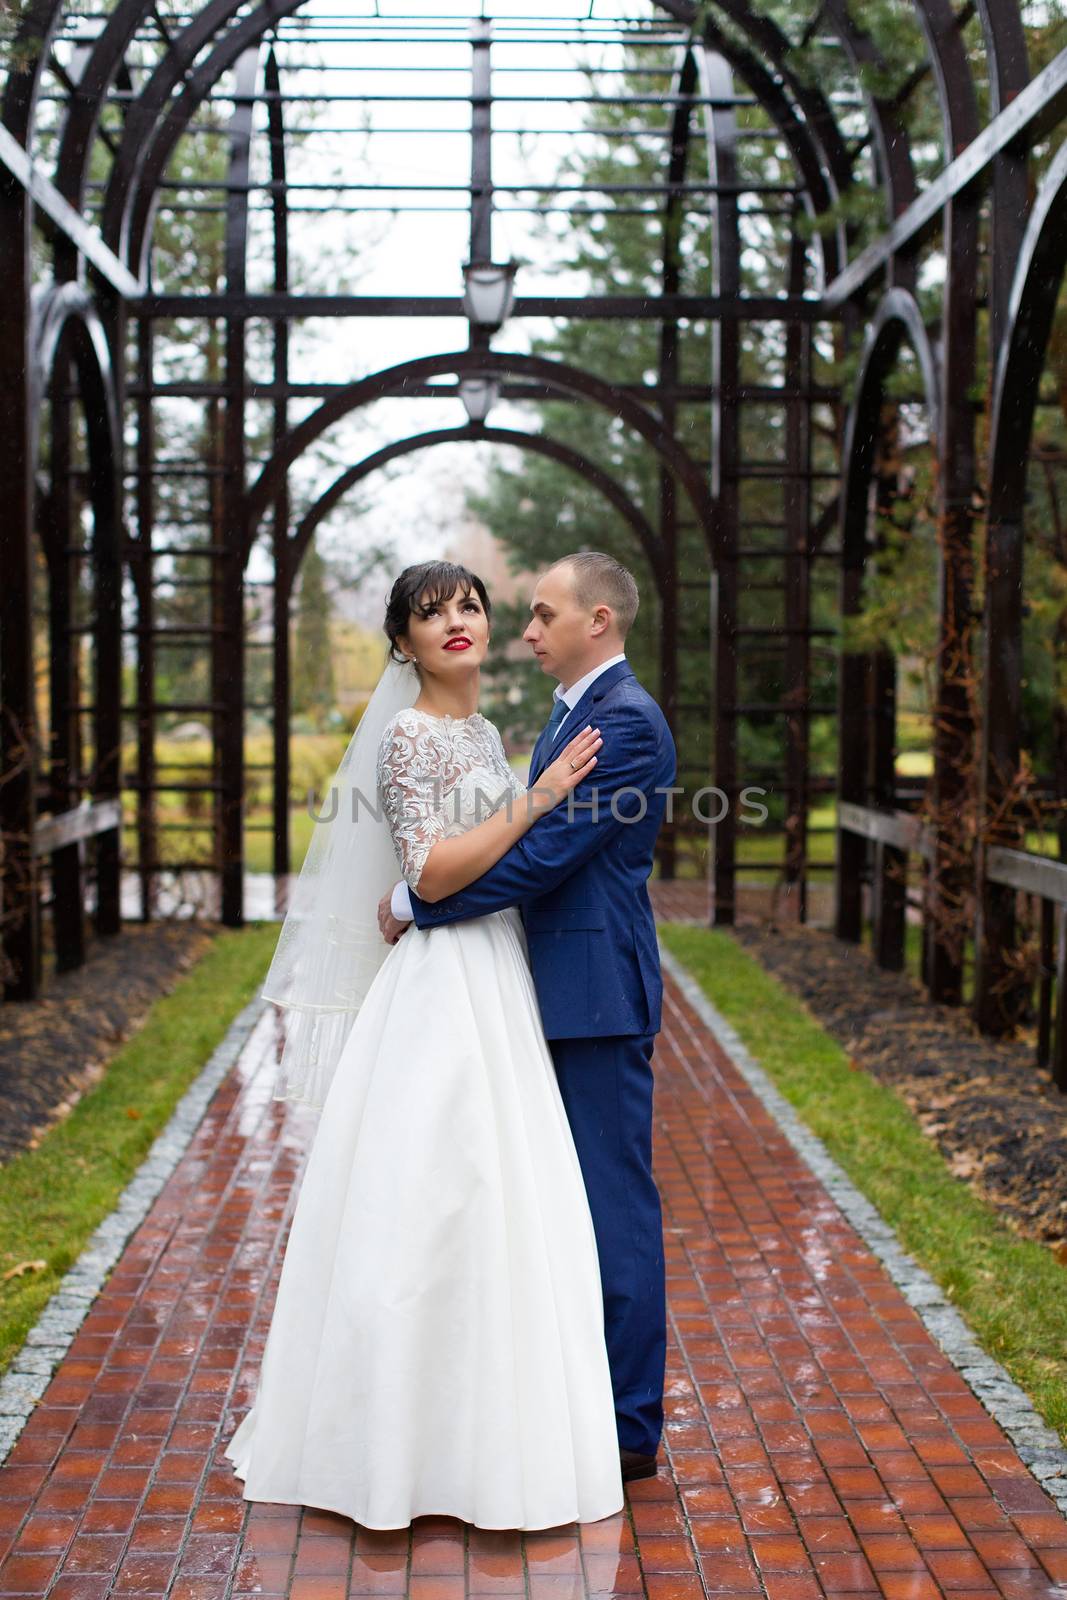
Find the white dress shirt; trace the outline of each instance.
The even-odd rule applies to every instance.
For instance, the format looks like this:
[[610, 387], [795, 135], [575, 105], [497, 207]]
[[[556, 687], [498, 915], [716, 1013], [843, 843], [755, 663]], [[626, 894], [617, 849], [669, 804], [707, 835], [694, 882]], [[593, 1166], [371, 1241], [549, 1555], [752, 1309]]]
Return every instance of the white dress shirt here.
[[[598, 665], [564, 691], [558, 682], [553, 693], [554, 701], [564, 700], [568, 707], [568, 715], [595, 680], [610, 667], [626, 659], [625, 653], [619, 653]], [[406, 881], [402, 879], [394, 887], [391, 896], [390, 908], [394, 917], [400, 921], [412, 921], [413, 917], [409, 890]], [[566, 715], [560, 724], [561, 728], [567, 720]]]

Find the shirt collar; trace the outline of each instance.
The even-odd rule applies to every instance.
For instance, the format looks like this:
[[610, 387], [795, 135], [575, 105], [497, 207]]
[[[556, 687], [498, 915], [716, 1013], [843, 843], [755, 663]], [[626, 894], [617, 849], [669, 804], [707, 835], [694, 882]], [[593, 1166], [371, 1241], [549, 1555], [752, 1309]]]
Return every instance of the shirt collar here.
[[572, 710], [586, 691], [599, 676], [609, 668], [626, 660], [625, 653], [620, 653], [601, 663], [563, 692], [560, 684], [556, 684], [553, 697], [557, 701], [562, 699]]

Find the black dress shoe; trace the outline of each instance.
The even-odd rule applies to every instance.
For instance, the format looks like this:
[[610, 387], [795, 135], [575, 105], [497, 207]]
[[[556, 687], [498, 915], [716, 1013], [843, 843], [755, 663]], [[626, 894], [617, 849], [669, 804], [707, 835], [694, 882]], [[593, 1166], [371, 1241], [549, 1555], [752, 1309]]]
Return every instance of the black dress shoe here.
[[650, 1455], [643, 1454], [620, 1447], [620, 1462], [622, 1481], [626, 1482], [649, 1478], [656, 1476], [658, 1469], [656, 1454]]

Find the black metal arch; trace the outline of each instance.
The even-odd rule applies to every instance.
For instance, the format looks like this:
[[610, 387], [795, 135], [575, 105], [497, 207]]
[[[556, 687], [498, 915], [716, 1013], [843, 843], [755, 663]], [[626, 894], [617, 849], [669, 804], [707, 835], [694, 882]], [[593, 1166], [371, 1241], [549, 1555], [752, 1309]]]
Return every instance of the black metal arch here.
[[[1062, 221], [1067, 195], [1067, 142], [1057, 152], [1036, 195], [1023, 241], [1005, 319], [1004, 341], [993, 385], [985, 562], [984, 657], [981, 776], [984, 849], [993, 844], [1020, 847], [1022, 830], [1005, 805], [1020, 756], [1027, 473], [1034, 415], [1059, 293], [1067, 266], [1067, 240]], [[977, 947], [979, 968], [976, 1013], [980, 1025], [997, 1033], [1012, 1023], [1010, 951], [1015, 939], [1015, 895], [1007, 886], [984, 880], [979, 902]]]
[[[852, 185], [852, 157], [827, 100], [818, 88], [793, 70], [793, 46], [771, 18], [752, 11], [744, 0], [719, 0], [718, 6], [747, 36], [753, 48], [748, 50], [718, 24], [710, 7], [696, 7], [691, 0], [656, 0], [671, 15], [703, 30], [706, 43], [728, 59], [782, 131], [814, 198], [822, 199], [813, 210], [824, 211]], [[877, 139], [888, 188], [888, 213], [893, 218], [915, 194], [908, 137], [894, 107], [864, 89], [871, 128]], [[862, 90], [865, 69], [880, 71], [886, 66], [875, 44], [856, 24], [842, 0], [827, 0], [818, 13], [834, 29], [853, 64]], [[843, 224], [834, 247], [834, 261], [826, 260], [826, 278], [831, 278], [847, 258]], [[830, 235], [823, 236], [824, 258], [830, 247]], [[765, 60], [773, 63], [773, 72], [762, 65]]]
[[845, 428], [843, 456], [843, 480], [840, 504], [840, 527], [842, 574], [841, 611], [846, 616], [857, 612], [867, 552], [868, 494], [886, 383], [904, 344], [910, 344], [919, 365], [935, 449], [941, 425], [941, 402], [939, 378], [934, 353], [917, 303], [910, 291], [897, 287], [886, 292], [870, 327]]
[[646, 556], [658, 587], [662, 585], [662, 553], [650, 522], [625, 489], [600, 466], [576, 450], [551, 436], [492, 426], [471, 424], [461, 427], [429, 431], [389, 443], [343, 471], [306, 512], [290, 537], [287, 570], [290, 583], [319, 524], [355, 485], [394, 460], [425, 449], [456, 442], [485, 442], [508, 445], [547, 457], [572, 470], [603, 495], [630, 526]]
[[[722, 9], [753, 43], [751, 49], [745, 47], [707, 11], [703, 17], [703, 39], [705, 46], [723, 56], [752, 91], [782, 133], [807, 187], [805, 206], [812, 217], [830, 210], [852, 184], [852, 159], [826, 99], [816, 86], [802, 82], [790, 65], [791, 46], [772, 20], [751, 11], [743, 0], [724, 0]], [[834, 228], [820, 233], [824, 282], [832, 279], [848, 259], [846, 226], [839, 221]]]
[[[781, 69], [773, 73], [764, 66], [755, 52], [746, 49], [708, 18], [704, 27], [704, 43], [727, 61], [758, 98], [781, 131], [810, 196], [810, 209], [813, 214], [820, 214], [833, 206], [840, 192], [831, 180], [834, 169], [827, 161], [808, 124], [799, 116], [781, 84]], [[821, 236], [824, 277], [829, 281], [848, 260], [843, 226], [839, 225]]]
[[[92, 617], [87, 629], [93, 644], [92, 761], [87, 783], [94, 800], [117, 808], [121, 783], [121, 594], [122, 590], [121, 427], [109, 342], [95, 304], [83, 286], [70, 281], [41, 289], [32, 300], [28, 386], [33, 413], [27, 446], [37, 494], [36, 521], [48, 567], [52, 649], [50, 666], [51, 732], [49, 787], [51, 809], [61, 813], [78, 802], [76, 777], [81, 765], [82, 741], [73, 691], [77, 627], [73, 601], [74, 575], [83, 554], [89, 557], [92, 576]], [[55, 950], [58, 967], [77, 965], [83, 957], [83, 869], [77, 842], [52, 852], [52, 897], [56, 909]], [[93, 520], [92, 544], [83, 552], [70, 513], [70, 403], [66, 384], [72, 363], [84, 416], [88, 461], [87, 497]], [[101, 933], [117, 933], [120, 920], [118, 823], [100, 835], [96, 852], [96, 924]], [[52, 390], [50, 481], [45, 488], [39, 473], [41, 405]], [[32, 977], [40, 958], [36, 926], [32, 917], [26, 930], [22, 984]], [[38, 738], [29, 718], [29, 740]]]
[[[748, 36], [756, 60], [769, 62], [774, 72], [766, 74], [776, 89], [779, 83], [800, 112], [814, 144], [821, 153], [833, 190], [838, 198], [853, 182], [852, 158], [827, 98], [818, 84], [797, 73], [793, 64], [793, 47], [777, 23], [769, 16], [754, 11], [742, 0], [719, 0], [718, 9]], [[705, 10], [705, 37], [718, 39], [724, 34]], [[753, 81], [750, 86], [769, 111], [769, 105]], [[747, 75], [738, 67], [739, 74], [748, 82]]]
[[[937, 715], [933, 735], [933, 770], [929, 791], [933, 823], [933, 854], [930, 877], [932, 915], [924, 970], [933, 998], [956, 1003], [962, 996], [963, 970], [961, 957], [939, 930], [964, 891], [954, 835], [965, 795], [965, 772], [973, 755], [974, 727], [970, 697], [973, 530], [976, 478], [975, 415], [970, 396], [975, 376], [978, 294], [980, 195], [974, 188], [963, 188], [946, 199], [942, 220], [945, 278], [941, 325], [941, 404], [937, 430], [938, 554], [937, 604], [939, 637], [945, 642], [935, 661]], [[914, 0], [926, 38], [940, 105], [945, 157], [970, 147], [979, 135], [979, 116], [974, 84], [956, 14], [948, 0]]]
[[[110, 183], [105, 207], [105, 237], [118, 221], [117, 236], [112, 235], [115, 248], [143, 278], [150, 248], [152, 219], [158, 200], [158, 184], [191, 117], [218, 80], [248, 51], [255, 48], [281, 17], [298, 10], [305, 0], [265, 0], [264, 4], [227, 31], [208, 56], [182, 83], [180, 92], [166, 106], [166, 115], [152, 127], [152, 137], [135, 153], [136, 181], [127, 192], [117, 189], [116, 209], [121, 203], [121, 218], [114, 217]], [[172, 77], [176, 67], [164, 77]]]
[[[887, 218], [892, 221], [916, 196], [916, 184], [909, 139], [898, 106], [879, 93], [864, 88], [864, 98], [867, 106], [869, 127], [878, 159], [876, 164], [885, 186]], [[877, 78], [885, 72], [886, 63], [872, 36], [855, 21], [845, 0], [827, 0], [826, 13], [841, 42], [862, 85], [869, 76]]]
[[[163, 115], [170, 95], [190, 70], [195, 59], [238, 9], [233, 0], [210, 0], [183, 29], [150, 76], [142, 92], [133, 103], [112, 168], [101, 214], [101, 233], [115, 251], [126, 256], [127, 203], [132, 190], [136, 187], [158, 123]], [[117, 29], [97, 75], [100, 79], [113, 69], [116, 56], [129, 45], [144, 10], [138, 0], [128, 0], [120, 8], [123, 19], [121, 29]], [[105, 48], [103, 39], [97, 49]], [[245, 39], [242, 48], [252, 41]]]
[[[845, 432], [840, 521], [841, 560], [839, 609], [843, 620], [860, 612], [868, 552], [868, 499], [886, 383], [904, 345], [909, 343], [917, 358], [931, 422], [932, 445], [935, 449], [941, 423], [940, 389], [934, 356], [917, 302], [909, 291], [897, 286], [885, 293], [869, 332]], [[838, 802], [860, 806], [885, 804], [885, 789], [891, 789], [892, 720], [895, 716], [895, 663], [883, 654], [842, 651], [838, 677]], [[854, 831], [841, 829], [838, 836], [836, 883], [836, 930], [839, 937], [857, 939], [862, 917], [862, 884], [866, 841]], [[871, 714], [876, 718], [875, 749], [871, 749]]]
[[[993, 170], [991, 220], [990, 349], [994, 363], [997, 358], [1012, 280], [1029, 208], [1028, 162], [1025, 150], [1013, 146], [997, 156]], [[1028, 53], [1020, 8], [1008, 0], [977, 0], [990, 68], [989, 78], [990, 115], [995, 118], [1030, 80]]]
[[487, 349], [470, 349], [453, 353], [416, 358], [347, 385], [290, 431], [282, 447], [267, 463], [246, 496], [241, 545], [241, 566], [246, 561], [259, 524], [288, 469], [332, 424], [371, 402], [438, 376], [469, 375], [525, 378], [556, 392], [584, 398], [618, 416], [642, 436], [683, 485], [704, 532], [713, 561], [718, 550], [718, 523], [704, 477], [684, 448], [642, 404], [616, 386], [566, 364], [539, 357]]
[[[305, 0], [267, 0], [225, 32], [221, 31], [239, 12], [238, 0], [214, 0], [185, 28], [134, 104], [108, 185], [102, 216], [102, 230], [111, 247], [143, 276], [158, 185], [176, 145], [198, 105], [235, 61], [283, 18], [297, 12]], [[774, 76], [761, 65], [758, 54], [741, 49], [728, 34], [707, 22], [706, 43], [727, 56], [782, 131], [806, 183], [811, 186], [813, 214], [827, 209], [852, 179], [847, 149], [827, 102], [815, 86], [804, 84], [788, 66], [789, 42], [769, 21], [748, 10], [742, 0], [730, 0], [730, 15], [753, 40], [757, 51], [769, 53], [776, 67]], [[844, 262], [842, 229], [840, 238], [827, 234], [822, 240], [826, 278], [832, 277]], [[894, 126], [887, 140], [895, 156], [908, 145], [901, 128]], [[124, 32], [120, 27], [111, 43], [111, 55], [101, 63], [98, 78], [105, 78]], [[676, 16], [695, 11], [689, 6], [656, 0], [652, 3]], [[804, 115], [799, 118], [779, 84], [783, 81]], [[194, 67], [198, 56], [213, 39], [217, 40], [206, 59]]]
[[85, 406], [91, 448], [105, 473], [110, 476], [117, 471], [121, 453], [121, 436], [116, 387], [109, 343], [97, 309], [89, 293], [78, 284], [53, 284], [38, 291], [33, 297], [30, 340], [31, 454], [32, 469], [35, 473], [39, 459], [41, 406], [47, 389], [60, 340], [72, 327], [78, 330], [73, 345]]
[[934, 447], [941, 431], [942, 417], [941, 387], [936, 359], [917, 301], [909, 291], [896, 286], [885, 293], [869, 330], [845, 430], [841, 508], [841, 541], [843, 566], [860, 568], [864, 565], [868, 491], [886, 382], [904, 345], [909, 344], [918, 361]]
[[126, 53], [144, 14], [143, 0], [120, 0], [107, 19], [101, 34], [88, 58], [62, 132], [56, 164], [56, 184], [60, 192], [80, 211], [84, 203], [84, 191], [92, 145], [99, 129], [105, 97], [121, 71]]
[[1067, 261], [1067, 231], [1063, 226], [1063, 213], [1067, 200], [1067, 142], [1059, 148], [1037, 192], [1020, 249], [1007, 312], [1005, 336], [992, 388], [988, 500], [991, 522], [1020, 521], [1024, 506], [1028, 449], [1039, 385], [1059, 293]]
[[843, 461], [844, 478], [841, 505], [842, 550], [846, 560], [863, 539], [867, 511], [866, 498], [885, 384], [904, 343], [910, 344], [918, 360], [933, 436], [938, 437], [941, 424], [940, 382], [935, 357], [916, 299], [909, 291], [896, 286], [884, 295], [869, 330], [845, 430]]

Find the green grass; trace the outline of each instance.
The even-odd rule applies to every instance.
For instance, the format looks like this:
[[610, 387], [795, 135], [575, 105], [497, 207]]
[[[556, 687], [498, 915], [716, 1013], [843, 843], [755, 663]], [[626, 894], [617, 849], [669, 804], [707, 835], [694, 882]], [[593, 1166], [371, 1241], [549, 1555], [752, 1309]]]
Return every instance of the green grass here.
[[[295, 873], [299, 871], [313, 834], [315, 823], [305, 804], [292, 808], [290, 812], [290, 870]], [[273, 871], [273, 834], [258, 827], [244, 831], [246, 871], [269, 873]], [[266, 808], [249, 814], [248, 821], [258, 824], [271, 824], [271, 814]]]
[[257, 991], [277, 940], [278, 926], [265, 924], [217, 934], [201, 960], [152, 1008], [142, 1028], [117, 1052], [100, 1081], [77, 1103], [68, 1117], [48, 1131], [37, 1148], [19, 1153], [0, 1169], [0, 1275], [21, 1261], [44, 1260], [47, 1266], [0, 1282], [0, 1372], [7, 1367], [49, 1298], [99, 1222], [112, 1210], [120, 1194], [235, 1015]]
[[1067, 1277], [1049, 1250], [1038, 1243], [1021, 1239], [961, 1180], [955, 1178], [897, 1094], [851, 1064], [847, 1054], [796, 998], [724, 932], [667, 923], [660, 928], [664, 945], [688, 968], [777, 1086], [852, 1179], [897, 1232], [902, 1244], [927, 1270], [969, 1323], [980, 1343], [1030, 1395], [1037, 1410], [1067, 1441]]

